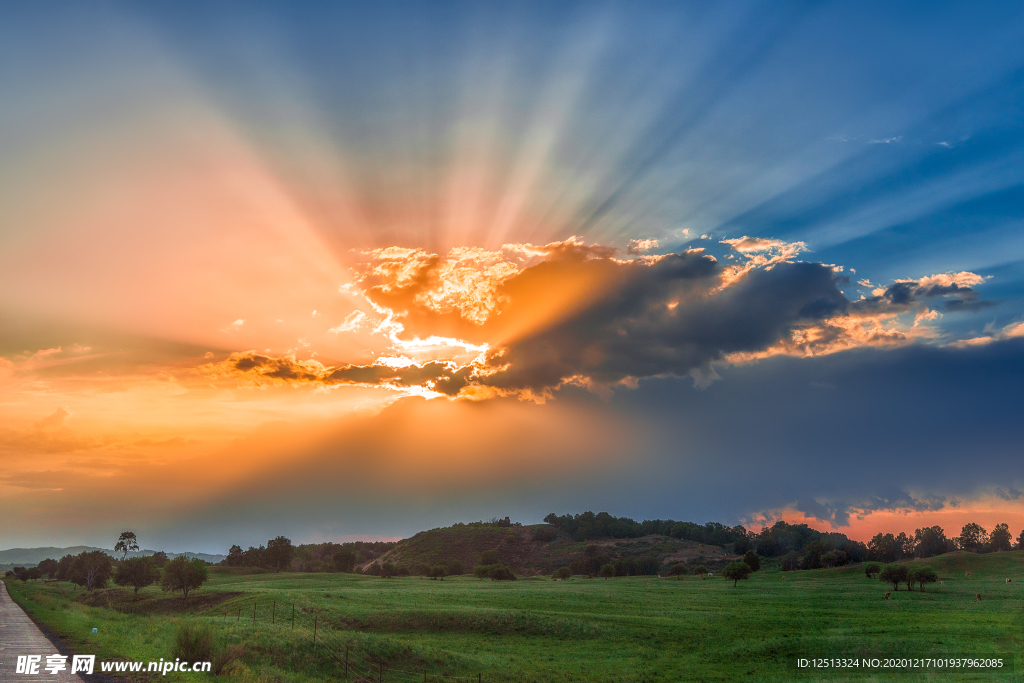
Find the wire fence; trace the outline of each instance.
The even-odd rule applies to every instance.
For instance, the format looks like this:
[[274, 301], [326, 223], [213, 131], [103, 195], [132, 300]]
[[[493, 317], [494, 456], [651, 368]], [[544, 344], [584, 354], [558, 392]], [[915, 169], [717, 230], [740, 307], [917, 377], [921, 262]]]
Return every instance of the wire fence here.
[[425, 668], [419, 671], [409, 671], [389, 665], [383, 657], [366, 654], [353, 644], [352, 631], [339, 629], [332, 625], [328, 610], [318, 609], [312, 613], [296, 608], [295, 603], [280, 603], [275, 600], [261, 603], [256, 599], [252, 601], [251, 614], [247, 605], [218, 606], [207, 610], [206, 614], [214, 619], [222, 619], [230, 623], [268, 626], [277, 626], [311, 639], [313, 645], [324, 652], [334, 661], [343, 680], [355, 683], [456, 683], [460, 681], [482, 683], [490, 679], [481, 673], [460, 676], [447, 674], [443, 672], [430, 672]]

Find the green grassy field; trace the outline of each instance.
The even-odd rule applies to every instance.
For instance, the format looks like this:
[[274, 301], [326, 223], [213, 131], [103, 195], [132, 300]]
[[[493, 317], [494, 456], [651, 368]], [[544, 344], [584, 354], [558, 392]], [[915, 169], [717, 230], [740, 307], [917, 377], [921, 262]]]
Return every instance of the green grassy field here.
[[[386, 579], [346, 574], [214, 574], [188, 608], [153, 587], [143, 590], [140, 603], [121, 602], [127, 595], [113, 590], [96, 592], [81, 601], [83, 590], [39, 582], [6, 581], [13, 597], [82, 652], [144, 660], [168, 658], [176, 623], [188, 618], [211, 624], [221, 645], [242, 644], [247, 652], [229, 680], [304, 681], [344, 679], [344, 646], [359, 672], [393, 681], [442, 680], [444, 676], [489, 681], [577, 681], [1000, 680], [1024, 679], [1009, 673], [889, 673], [877, 671], [797, 672], [794, 657], [1015, 655], [1020, 660], [1024, 607], [1024, 551], [983, 555], [954, 553], [929, 560], [943, 583], [928, 585], [926, 593], [900, 591], [887, 601], [883, 596], [891, 587], [865, 577], [861, 567], [786, 573], [763, 571], [736, 587], [720, 577], [673, 579], [641, 578], [493, 581], [462, 577], [437, 581], [416, 577]], [[179, 680], [203, 680], [205, 675], [179, 675]], [[312, 642], [313, 619], [317, 621], [317, 645]], [[298, 618], [292, 628], [292, 605]]]

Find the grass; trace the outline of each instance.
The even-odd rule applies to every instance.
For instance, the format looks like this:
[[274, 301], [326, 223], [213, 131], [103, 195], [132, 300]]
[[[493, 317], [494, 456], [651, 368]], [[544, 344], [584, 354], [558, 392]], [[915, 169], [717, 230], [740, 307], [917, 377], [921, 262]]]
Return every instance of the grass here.
[[[177, 607], [210, 624], [218, 647], [244, 646], [243, 662], [226, 680], [305, 681], [338, 680], [344, 669], [322, 645], [343, 656], [345, 646], [364, 672], [379, 673], [379, 666], [413, 672], [409, 675], [387, 672], [385, 681], [423, 680], [423, 675], [478, 677], [486, 681], [721, 681], [856, 680], [860, 681], [1017, 680], [1011, 673], [973, 673], [797, 672], [794, 657], [1019, 655], [1021, 651], [1024, 551], [986, 555], [952, 554], [928, 560], [944, 584], [930, 584], [925, 593], [900, 590], [888, 601], [882, 597], [891, 587], [865, 577], [860, 567], [785, 573], [763, 569], [736, 587], [722, 578], [676, 580], [638, 577], [554, 582], [543, 578], [494, 583], [465, 576], [438, 581], [415, 577], [388, 579], [342, 574], [213, 574], [190, 608]], [[7, 582], [13, 596], [40, 620], [73, 640], [82, 652], [144, 660], [168, 658], [182, 614], [174, 614], [157, 588], [143, 589], [140, 603], [120, 603], [130, 596], [112, 590], [109, 603], [94, 594], [91, 607], [77, 600], [82, 590], [62, 596], [56, 584]], [[314, 618], [320, 643], [311, 643]], [[293, 604], [297, 626], [290, 624]], [[132, 609], [128, 615], [110, 607]]]

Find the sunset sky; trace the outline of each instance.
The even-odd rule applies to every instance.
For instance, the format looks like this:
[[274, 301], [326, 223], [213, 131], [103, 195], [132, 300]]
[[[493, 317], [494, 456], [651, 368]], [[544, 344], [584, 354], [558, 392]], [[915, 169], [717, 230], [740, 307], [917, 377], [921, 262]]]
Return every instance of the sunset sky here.
[[498, 516], [535, 524], [547, 514], [604, 510], [622, 516], [762, 525], [783, 518], [858, 538], [938, 524], [954, 535], [968, 521], [1024, 528], [1024, 8], [1018, 3], [337, 3], [35, 3], [0, 9], [0, 547], [112, 543], [129, 528], [146, 548], [222, 552], [284, 534], [297, 543], [408, 536], [422, 529]]

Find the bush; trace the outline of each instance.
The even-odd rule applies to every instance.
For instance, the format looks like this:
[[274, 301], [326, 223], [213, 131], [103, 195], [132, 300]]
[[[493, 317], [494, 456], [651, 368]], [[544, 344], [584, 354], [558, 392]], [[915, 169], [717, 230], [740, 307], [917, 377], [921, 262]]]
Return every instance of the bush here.
[[490, 570], [492, 565], [478, 565], [474, 567], [474, 576], [482, 580], [488, 577]]
[[482, 551], [480, 559], [480, 564], [485, 565], [494, 565], [499, 563], [500, 561], [497, 548], [492, 550]]
[[532, 532], [532, 540], [540, 542], [549, 542], [555, 540], [557, 537], [558, 532], [556, 527], [551, 526], [535, 527]]
[[515, 574], [513, 573], [511, 569], [504, 565], [501, 564], [491, 565], [488, 575], [492, 580], [508, 580], [512, 581], [516, 580]]
[[449, 575], [461, 576], [465, 573], [463, 564], [457, 559], [453, 559], [445, 563], [448, 570]]
[[868, 563], [864, 568], [865, 574], [869, 579], [876, 575], [880, 573], [881, 569], [880, 565], [876, 563]]
[[708, 573], [708, 569], [705, 565], [701, 564], [695, 568], [693, 573], [700, 576], [703, 580]]
[[191, 622], [184, 622], [179, 624], [175, 632], [174, 643], [172, 647], [171, 656], [187, 662], [210, 661], [213, 647], [213, 638], [212, 631], [208, 625], [202, 625]]
[[233, 664], [244, 655], [244, 648], [240, 645], [236, 645], [224, 649], [218, 650], [211, 660], [211, 668], [213, 675], [218, 676], [230, 673]]
[[568, 567], [564, 566], [555, 571], [552, 579], [563, 579], [561, 580], [569, 579], [572, 575], [572, 570]]
[[605, 578], [613, 577], [616, 576], [616, 570], [614, 564], [608, 563], [601, 566], [600, 571], [600, 575]]
[[688, 567], [682, 563], [677, 563], [670, 568], [670, 575], [680, 577], [689, 573]]
[[752, 550], [748, 550], [745, 554], [742, 560], [750, 569], [751, 572], [757, 572], [760, 568], [760, 557]]

